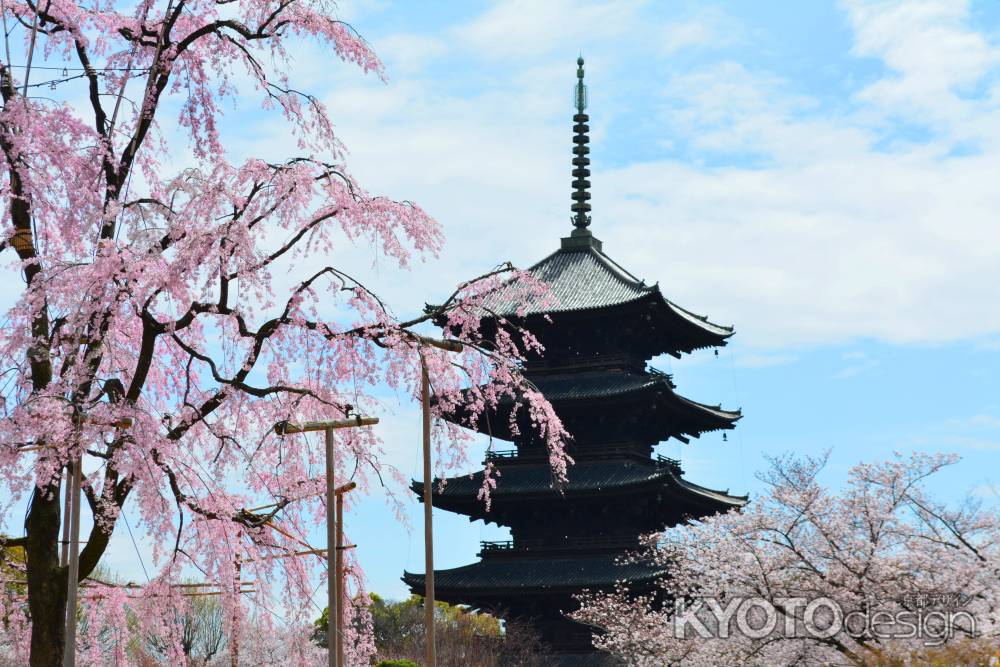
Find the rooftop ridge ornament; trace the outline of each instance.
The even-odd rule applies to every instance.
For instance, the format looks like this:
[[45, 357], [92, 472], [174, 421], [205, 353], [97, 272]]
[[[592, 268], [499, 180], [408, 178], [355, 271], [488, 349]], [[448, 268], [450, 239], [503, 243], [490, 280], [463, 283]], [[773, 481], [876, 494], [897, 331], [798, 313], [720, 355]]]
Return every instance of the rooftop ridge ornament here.
[[587, 105], [587, 86], [583, 83], [584, 75], [584, 60], [581, 55], [577, 60], [577, 82], [574, 95], [576, 111], [574, 118], [574, 153], [572, 174], [574, 178], [572, 182], [573, 187], [571, 212], [573, 213], [572, 222], [575, 228], [573, 236], [589, 236], [590, 232], [588, 228], [591, 221], [589, 201], [591, 197], [589, 190], [590, 186], [589, 153], [589, 128], [588, 123], [589, 117], [585, 112]]

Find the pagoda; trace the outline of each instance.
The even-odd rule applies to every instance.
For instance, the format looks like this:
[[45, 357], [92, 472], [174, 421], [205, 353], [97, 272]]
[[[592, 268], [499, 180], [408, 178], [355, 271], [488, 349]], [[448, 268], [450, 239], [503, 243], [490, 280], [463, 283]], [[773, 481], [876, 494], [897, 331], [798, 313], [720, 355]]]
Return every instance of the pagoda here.
[[[647, 562], [620, 562], [622, 556], [639, 548], [641, 535], [744, 505], [747, 499], [686, 482], [679, 462], [654, 455], [654, 446], [672, 437], [685, 443], [707, 432], [733, 428], [741, 413], [695, 402], [676, 393], [671, 376], [647, 367], [647, 362], [662, 353], [678, 357], [699, 349], [725, 346], [733, 328], [716, 325], [667, 300], [657, 284], [647, 285], [610, 258], [590, 229], [589, 132], [582, 57], [578, 61], [574, 123], [572, 232], [555, 251], [528, 270], [551, 287], [551, 300], [525, 306], [499, 292], [488, 305], [492, 313], [530, 331], [544, 345], [544, 355], [529, 355], [523, 372], [552, 405], [574, 439], [568, 450], [575, 461], [564, 484], [554, 484], [544, 445], [533, 436], [529, 423], [512, 430], [509, 403], [482, 415], [472, 427], [495, 438], [513, 442], [514, 449], [488, 452], [487, 461], [500, 473], [489, 510], [478, 496], [485, 471], [448, 479], [441, 490], [435, 479], [432, 503], [438, 508], [511, 528], [511, 541], [482, 543], [478, 563], [435, 572], [436, 598], [529, 621], [564, 665], [602, 665], [603, 658], [592, 646], [590, 629], [564, 616], [578, 606], [573, 597], [585, 590], [607, 590], [622, 582], [635, 592], [650, 590], [664, 570]], [[425, 576], [406, 572], [402, 578], [414, 593], [422, 594]], [[493, 317], [484, 319], [484, 332], [500, 323]], [[413, 489], [422, 500], [423, 482], [413, 482]]]

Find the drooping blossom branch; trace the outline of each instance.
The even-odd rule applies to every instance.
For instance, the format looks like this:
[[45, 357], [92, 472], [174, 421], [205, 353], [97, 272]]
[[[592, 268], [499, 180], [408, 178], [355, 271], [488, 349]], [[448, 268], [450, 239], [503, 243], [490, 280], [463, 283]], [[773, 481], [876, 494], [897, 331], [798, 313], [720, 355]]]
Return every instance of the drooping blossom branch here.
[[[374, 395], [386, 387], [417, 398], [423, 352], [441, 414], [467, 389], [471, 418], [506, 398], [516, 400], [549, 450], [555, 476], [565, 476], [567, 434], [548, 404], [519, 375], [524, 353], [539, 346], [529, 334], [509, 325], [486, 337], [482, 329], [485, 299], [511, 280], [538, 298], [546, 288], [508, 265], [461, 285], [444, 302], [411, 318], [400, 317], [372, 290], [330, 259], [349, 248], [370, 246], [400, 269], [442, 251], [441, 227], [415, 204], [370, 194], [351, 174], [323, 103], [290, 83], [292, 45], [311, 40], [362, 70], [382, 77], [382, 65], [367, 43], [323, 0], [252, 0], [236, 3], [201, 0], [144, 1], [127, 6], [10, 0], [1, 9], [35, 55], [84, 73], [59, 78], [59, 86], [79, 85], [79, 103], [35, 97], [22, 86], [13, 63], [0, 59], [0, 196], [5, 204], [0, 256], [24, 281], [0, 328], [0, 368], [5, 382], [0, 409], [0, 482], [14, 502], [3, 508], [5, 522], [27, 503], [26, 532], [4, 542], [25, 549], [26, 602], [7, 604], [8, 628], [20, 633], [10, 646], [33, 665], [58, 664], [62, 658], [67, 569], [60, 563], [61, 489], [67, 463], [83, 460], [86, 508], [94, 519], [80, 556], [81, 579], [93, 574], [124, 511], [136, 513], [153, 548], [153, 583], [139, 596], [112, 588], [81, 602], [95, 632], [150, 601], [141, 613], [171, 662], [179, 653], [173, 597], [159, 594], [191, 572], [220, 587], [226, 627], [233, 637], [271, 601], [307, 616], [315, 579], [324, 577], [319, 559], [282, 557], [302, 549], [311, 526], [322, 519], [323, 460], [307, 438], [280, 438], [271, 428], [281, 421], [341, 418], [379, 408]], [[282, 117], [298, 152], [279, 162], [229, 155], [222, 103], [257, 96], [263, 109]], [[362, 488], [388, 472], [377, 431], [366, 428], [338, 441], [338, 478], [354, 478]], [[442, 320], [466, 348], [459, 356], [425, 346], [421, 328]], [[443, 462], [463, 460], [461, 427], [439, 419], [434, 429]], [[255, 581], [257, 609], [233, 585], [234, 578]], [[80, 640], [110, 646], [85, 632]]]

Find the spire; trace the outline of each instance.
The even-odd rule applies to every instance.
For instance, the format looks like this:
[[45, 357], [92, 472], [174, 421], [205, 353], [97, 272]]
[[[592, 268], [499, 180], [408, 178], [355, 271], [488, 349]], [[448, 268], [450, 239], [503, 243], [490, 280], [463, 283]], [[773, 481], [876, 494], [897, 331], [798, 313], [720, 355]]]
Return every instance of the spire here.
[[589, 190], [590, 186], [589, 153], [589, 128], [588, 123], [589, 117], [585, 112], [587, 104], [587, 89], [583, 82], [584, 74], [582, 54], [578, 59], [577, 82], [575, 89], [575, 99], [576, 113], [573, 117], [574, 123], [574, 153], [572, 174], [574, 178], [571, 210], [573, 214], [574, 236], [590, 235], [588, 228], [591, 221], [589, 200], [591, 196]]

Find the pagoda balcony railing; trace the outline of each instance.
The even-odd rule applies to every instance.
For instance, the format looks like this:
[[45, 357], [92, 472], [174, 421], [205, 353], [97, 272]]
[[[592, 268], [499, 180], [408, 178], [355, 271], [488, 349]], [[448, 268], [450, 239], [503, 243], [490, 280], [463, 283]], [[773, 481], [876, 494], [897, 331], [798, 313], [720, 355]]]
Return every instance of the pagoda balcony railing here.
[[[574, 452], [581, 459], [600, 459], [624, 457], [634, 458], [643, 461], [651, 461], [661, 467], [671, 467], [678, 471], [682, 470], [679, 460], [663, 456], [658, 454], [652, 459], [636, 450], [636, 448], [618, 445], [606, 447], [596, 447], [586, 450], [582, 457], [580, 451]], [[547, 452], [532, 453], [523, 453], [516, 449], [487, 451], [485, 463], [494, 462], [505, 462], [512, 463], [517, 462], [534, 463], [547, 458]]]
[[561, 542], [550, 539], [534, 538], [523, 538], [515, 540], [495, 541], [481, 541], [481, 547], [480, 556], [485, 557], [536, 554], [556, 552], [578, 552], [582, 550], [600, 550], [623, 551], [640, 548], [639, 540], [634, 536], [623, 536], [619, 535], [607, 536], [595, 535], [569, 538]]
[[486, 453], [486, 460], [488, 461], [500, 459], [511, 459], [519, 457], [519, 451], [516, 449], [512, 449], [508, 450], [491, 450]]
[[680, 460], [672, 458], [657, 454], [654, 459], [657, 464], [661, 466], [666, 466], [674, 468], [679, 471], [681, 468], [681, 464]]

